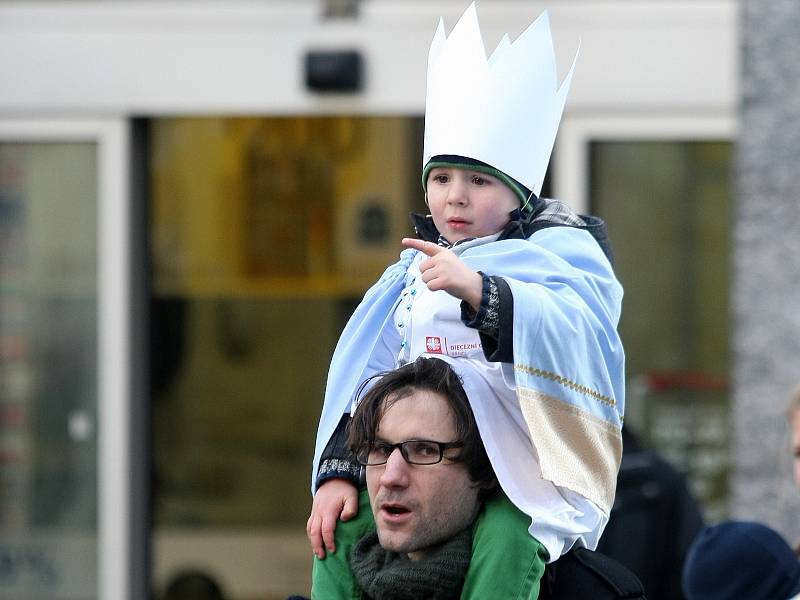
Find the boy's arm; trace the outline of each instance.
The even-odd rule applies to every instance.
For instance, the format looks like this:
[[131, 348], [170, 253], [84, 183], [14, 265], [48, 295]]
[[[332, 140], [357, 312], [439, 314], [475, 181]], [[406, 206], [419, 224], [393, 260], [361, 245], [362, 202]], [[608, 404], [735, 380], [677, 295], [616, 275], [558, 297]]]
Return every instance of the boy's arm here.
[[335, 534], [337, 520], [347, 521], [358, 514], [358, 488], [361, 480], [362, 467], [352, 459], [346, 443], [349, 414], [344, 414], [322, 454], [316, 481], [316, 490], [312, 505], [312, 510], [307, 523], [307, 535], [315, 555], [320, 559], [325, 558], [326, 551], [335, 552]]
[[483, 289], [480, 307], [476, 312], [466, 300], [461, 302], [461, 320], [467, 326], [478, 330], [484, 354], [487, 361], [513, 363], [514, 359], [513, 350], [513, 295], [508, 284], [502, 277], [487, 275], [479, 271], [482, 277]]
[[[337, 478], [346, 480], [358, 488], [363, 484], [363, 469], [354, 459], [350, 450], [347, 445], [347, 426], [350, 420], [350, 413], [346, 412], [341, 417], [335, 429], [320, 456], [320, 461], [316, 476], [316, 482], [315, 489], [328, 480]], [[394, 367], [396, 352], [395, 348], [400, 348], [401, 340], [396, 328], [388, 327], [382, 334], [377, 342], [367, 362], [367, 372], [373, 374], [390, 370]]]
[[328, 480], [324, 485], [317, 489], [312, 502], [312, 510], [307, 523], [307, 536], [311, 545], [313, 553], [320, 559], [325, 559], [326, 551], [335, 552], [335, 532], [338, 520], [347, 521], [354, 517], [358, 514], [358, 489], [346, 480], [337, 478]]
[[403, 238], [402, 245], [407, 248], [412, 248], [424, 253], [429, 257], [419, 264], [419, 268], [423, 280], [431, 291], [442, 290], [461, 300], [462, 320], [466, 326], [478, 329], [486, 358], [493, 362], [506, 362], [513, 363], [513, 298], [509, 285], [500, 277], [487, 275], [480, 271], [474, 271], [450, 250], [422, 240]]
[[322, 454], [316, 480], [317, 487], [328, 480], [336, 478], [345, 479], [357, 487], [361, 479], [361, 466], [356, 461], [352, 460], [351, 453], [347, 447], [347, 425], [351, 417], [347, 412], [342, 417], [326, 447]]

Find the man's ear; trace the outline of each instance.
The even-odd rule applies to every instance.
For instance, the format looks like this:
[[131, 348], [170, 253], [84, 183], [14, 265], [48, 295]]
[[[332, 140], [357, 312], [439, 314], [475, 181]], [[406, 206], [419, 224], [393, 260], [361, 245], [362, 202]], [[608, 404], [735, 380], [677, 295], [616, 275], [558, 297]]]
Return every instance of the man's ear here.
[[493, 490], [500, 486], [495, 476], [491, 478], [491, 479], [480, 484], [480, 488], [484, 490]]
[[500, 487], [496, 477], [492, 477], [491, 479], [480, 482], [476, 482], [476, 487], [480, 490], [479, 499], [483, 500], [489, 497], [501, 488]]

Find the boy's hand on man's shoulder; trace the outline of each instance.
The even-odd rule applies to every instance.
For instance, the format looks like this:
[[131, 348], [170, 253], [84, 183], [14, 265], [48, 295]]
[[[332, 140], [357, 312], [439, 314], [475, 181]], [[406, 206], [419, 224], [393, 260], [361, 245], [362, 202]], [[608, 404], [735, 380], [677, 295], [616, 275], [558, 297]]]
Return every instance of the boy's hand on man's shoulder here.
[[470, 304], [475, 311], [479, 311], [482, 295], [483, 283], [481, 275], [471, 269], [457, 256], [450, 250], [434, 243], [412, 238], [403, 238], [402, 243], [403, 247], [415, 249], [429, 256], [420, 263], [419, 267], [423, 281], [431, 291], [443, 290], [453, 296]]
[[326, 551], [335, 552], [335, 543], [334, 534], [338, 520], [347, 521], [358, 514], [358, 491], [354, 485], [345, 479], [331, 479], [320, 485], [313, 497], [312, 511], [307, 523], [307, 536], [311, 545], [314, 555], [323, 560], [326, 555]]

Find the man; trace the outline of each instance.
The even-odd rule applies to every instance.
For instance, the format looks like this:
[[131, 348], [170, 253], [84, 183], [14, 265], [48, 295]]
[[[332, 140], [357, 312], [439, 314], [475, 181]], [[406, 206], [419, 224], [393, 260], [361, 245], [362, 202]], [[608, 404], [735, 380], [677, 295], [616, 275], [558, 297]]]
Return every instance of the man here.
[[[468, 528], [477, 515], [482, 494], [495, 488], [493, 472], [480, 439], [468, 401], [456, 375], [447, 364], [437, 359], [423, 359], [384, 377], [365, 397], [357, 410], [350, 430], [349, 441], [359, 463], [366, 466], [367, 487], [377, 532], [374, 538], [386, 552], [405, 554], [411, 562], [431, 558], [442, 544], [463, 536], [468, 560], [470, 543]], [[369, 543], [363, 538], [356, 548], [356, 555]]]
[[[488, 513], [504, 525], [478, 535], [502, 537], [511, 527], [526, 529], [528, 520], [522, 512], [509, 509], [509, 502], [499, 502], [495, 477], [460, 379], [447, 362], [437, 358], [422, 358], [381, 376], [361, 398], [350, 422], [348, 445], [366, 472], [367, 494], [361, 495], [357, 520], [359, 533], [353, 541], [337, 539], [336, 552], [315, 563], [313, 598], [326, 599], [395, 598], [458, 598], [472, 590], [485, 588], [492, 581], [515, 581], [517, 585], [525, 577], [533, 556], [508, 558], [507, 573], [478, 568], [490, 558], [472, 554], [473, 534]], [[342, 571], [349, 571], [352, 578], [342, 577]]]
[[793, 390], [791, 395], [789, 407], [787, 411], [787, 415], [792, 431], [792, 443], [793, 469], [795, 482], [800, 488], [800, 385]]
[[[336, 551], [315, 562], [313, 598], [319, 600], [391, 600], [459, 599], [477, 590], [492, 589], [490, 597], [499, 599], [643, 597], [638, 580], [609, 559], [598, 565], [597, 553], [569, 554], [557, 562], [560, 580], [572, 586], [567, 590], [555, 580], [555, 570], [543, 580], [542, 596], [539, 592], [540, 573], [531, 573], [535, 558], [530, 552], [504, 556], [498, 562], [495, 550], [502, 545], [502, 538], [512, 528], [527, 527], [528, 518], [502, 498], [460, 378], [446, 360], [422, 357], [365, 384], [373, 386], [361, 397], [349, 427], [348, 444], [359, 463], [364, 465], [367, 494], [361, 494], [358, 515], [360, 534], [354, 542], [337, 539]], [[488, 515], [502, 526], [487, 529], [479, 526]]]
[[[794, 479], [797, 486], [800, 487], [800, 384], [791, 391], [789, 404], [786, 415], [791, 428], [791, 451], [792, 455]], [[796, 553], [800, 556], [800, 543], [795, 548]]]

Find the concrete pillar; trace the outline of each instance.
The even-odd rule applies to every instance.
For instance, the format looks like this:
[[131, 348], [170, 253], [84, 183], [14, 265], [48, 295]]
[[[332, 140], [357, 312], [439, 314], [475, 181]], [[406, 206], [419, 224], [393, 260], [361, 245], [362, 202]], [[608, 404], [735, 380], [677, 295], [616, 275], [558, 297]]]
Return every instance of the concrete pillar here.
[[741, 124], [735, 174], [737, 192], [733, 241], [733, 414], [734, 432], [732, 496], [732, 510], [734, 517], [761, 520], [781, 531], [792, 544], [800, 542], [800, 490], [793, 487], [788, 432], [784, 413], [790, 388], [800, 381], [800, 59], [800, 3], [796, 0], [742, 0], [742, 85]]

